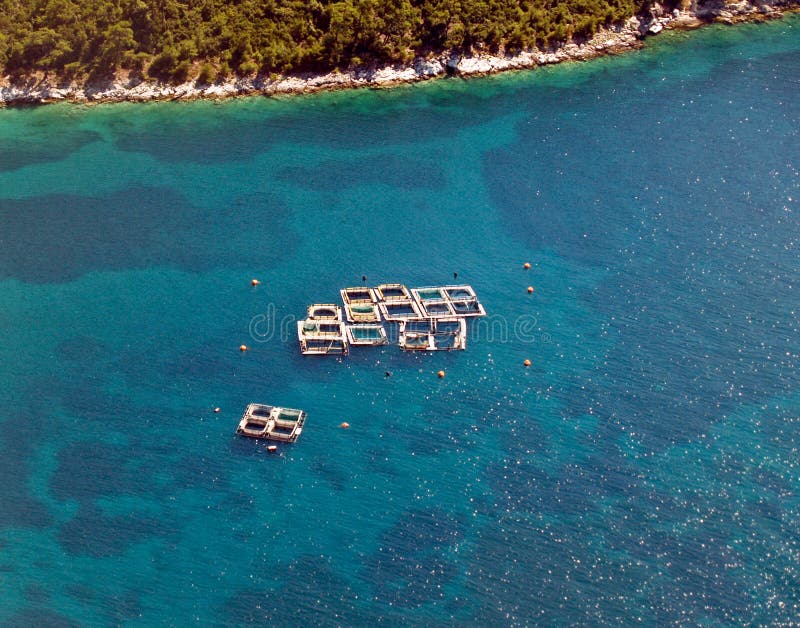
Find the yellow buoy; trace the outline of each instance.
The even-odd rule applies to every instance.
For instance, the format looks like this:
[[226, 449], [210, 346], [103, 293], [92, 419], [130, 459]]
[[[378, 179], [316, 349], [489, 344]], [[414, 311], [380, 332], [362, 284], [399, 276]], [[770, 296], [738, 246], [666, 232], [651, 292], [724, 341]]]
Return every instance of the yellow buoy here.
[[258, 286], [260, 283], [261, 282], [257, 279], [252, 279], [251, 281], [251, 285], [254, 286]]
[[534, 288], [533, 286], [529, 286], [527, 289], [527, 292], [530, 294], [534, 293]]
[[348, 429], [350, 427], [349, 423], [345, 422], [343, 422], [340, 424], [340, 428], [344, 429]]
[[527, 367], [531, 366], [531, 361], [529, 359], [525, 359], [524, 362], [524, 366]]
[[445, 371], [441, 370], [440, 369], [437, 374], [439, 378], [444, 378], [445, 376]]
[[531, 264], [529, 262], [525, 262], [523, 266], [526, 270], [531, 268]]
[[243, 352], [247, 351], [248, 349], [247, 345], [242, 344], [239, 349]]

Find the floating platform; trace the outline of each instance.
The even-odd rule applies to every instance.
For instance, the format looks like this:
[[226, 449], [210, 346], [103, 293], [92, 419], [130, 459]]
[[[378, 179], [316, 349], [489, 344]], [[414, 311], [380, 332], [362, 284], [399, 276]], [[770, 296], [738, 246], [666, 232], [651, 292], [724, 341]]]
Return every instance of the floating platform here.
[[308, 355], [348, 355], [348, 344], [344, 322], [333, 320], [322, 320], [306, 319], [297, 322], [298, 338], [302, 353]]
[[456, 300], [450, 301], [450, 306], [457, 317], [478, 317], [485, 316], [486, 314], [484, 307], [477, 299], [472, 299]]
[[373, 289], [365, 287], [356, 287], [352, 288], [345, 288], [340, 291], [344, 305], [345, 315], [348, 322], [353, 323], [379, 323], [381, 319], [380, 311]]
[[448, 296], [443, 287], [424, 287], [422, 288], [415, 288], [411, 290], [412, 296], [419, 302], [439, 302], [448, 300]]
[[473, 299], [477, 300], [477, 294], [471, 286], [467, 285], [448, 285], [440, 288], [445, 294], [447, 299], [451, 301], [469, 299]]
[[308, 307], [306, 319], [297, 322], [298, 338], [302, 354], [313, 355], [348, 355], [348, 345], [345, 325], [342, 319], [342, 308], [335, 304], [313, 304]]
[[382, 284], [376, 287], [374, 290], [375, 297], [378, 302], [383, 302], [401, 300], [399, 301], [411, 300], [412, 296], [407, 287], [403, 284], [396, 283], [394, 284]]
[[386, 321], [393, 322], [402, 321], [408, 319], [419, 319], [423, 317], [422, 312], [417, 304], [411, 299], [398, 299], [380, 303], [379, 306], [382, 316]]
[[378, 300], [374, 293], [374, 289], [364, 286], [352, 287], [341, 289], [340, 292], [342, 299], [345, 304], [349, 303], [370, 302], [375, 302]]
[[235, 433], [246, 437], [291, 443], [295, 442], [302, 432], [306, 417], [306, 413], [302, 410], [252, 403], [247, 406]]
[[311, 304], [307, 310], [307, 319], [316, 321], [331, 320], [342, 321], [342, 308], [336, 304]]
[[417, 288], [411, 290], [412, 295], [418, 306], [423, 317], [428, 318], [455, 317], [470, 317], [485, 316], [486, 312], [479, 300], [476, 293], [470, 285], [448, 285]]
[[399, 343], [402, 350], [408, 351], [466, 350], [467, 327], [465, 318], [433, 318], [422, 320], [405, 320], [400, 322], [400, 328]]
[[389, 344], [386, 331], [382, 325], [378, 324], [354, 324], [346, 326], [347, 336], [348, 341], [351, 345], [360, 346], [376, 346]]
[[446, 293], [443, 288], [437, 287], [426, 287], [424, 288], [416, 288], [411, 290], [412, 296], [418, 305], [422, 317], [427, 318], [446, 317], [450, 317], [454, 316], [454, 312], [450, 304]]
[[422, 313], [411, 292], [405, 285], [399, 284], [382, 284], [376, 287], [373, 291], [375, 298], [383, 319], [389, 322], [396, 322], [411, 318], [418, 318], [422, 317]]
[[450, 305], [456, 316], [463, 317], [472, 317], [485, 316], [486, 314], [484, 307], [479, 301], [476, 293], [472, 287], [468, 285], [450, 285], [441, 287], [447, 296]]

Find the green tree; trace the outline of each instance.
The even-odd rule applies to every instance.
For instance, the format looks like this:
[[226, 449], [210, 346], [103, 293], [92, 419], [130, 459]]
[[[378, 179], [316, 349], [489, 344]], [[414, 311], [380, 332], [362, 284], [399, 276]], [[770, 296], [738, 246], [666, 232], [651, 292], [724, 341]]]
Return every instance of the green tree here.
[[[487, 48], [498, 51], [553, 45], [574, 37], [587, 38], [603, 26], [622, 21], [647, 7], [650, 0], [393, 0], [155, 0], [0, 0], [0, 64], [6, 73], [56, 72], [64, 76], [98, 76], [124, 67], [136, 71], [146, 68], [149, 76], [165, 80], [180, 80], [189, 76], [194, 66], [217, 68], [218, 77], [231, 73], [288, 72], [305, 69], [324, 70], [360, 63], [408, 61], [415, 56], [451, 50], [469, 52]], [[680, 0], [666, 0], [669, 7]]]

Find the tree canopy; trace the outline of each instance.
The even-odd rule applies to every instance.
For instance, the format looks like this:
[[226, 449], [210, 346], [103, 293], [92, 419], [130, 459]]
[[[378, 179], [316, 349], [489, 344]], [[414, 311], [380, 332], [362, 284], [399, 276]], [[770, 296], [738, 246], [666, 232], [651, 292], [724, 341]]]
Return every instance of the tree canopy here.
[[373, 62], [404, 62], [416, 56], [445, 51], [515, 50], [537, 46], [542, 48], [574, 38], [589, 37], [601, 27], [625, 20], [642, 8], [640, 0], [187, 0], [0, 0], [0, 67], [10, 76], [42, 72], [69, 79], [109, 76], [122, 69], [164, 80], [181, 81], [194, 78], [206, 83], [232, 74], [289, 73], [305, 70], [325, 71]]

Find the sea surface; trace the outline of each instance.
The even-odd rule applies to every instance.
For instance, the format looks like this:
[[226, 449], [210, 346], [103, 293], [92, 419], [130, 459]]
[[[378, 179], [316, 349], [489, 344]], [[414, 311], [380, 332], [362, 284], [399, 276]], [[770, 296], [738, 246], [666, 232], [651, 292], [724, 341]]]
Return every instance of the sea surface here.
[[[800, 611], [800, 16], [776, 22], [660, 35], [635, 54], [477, 80], [445, 80], [396, 89], [220, 102], [49, 106], [0, 110], [0, 625], [447, 625], [792, 624]], [[354, 349], [347, 359], [301, 357], [293, 329], [309, 303], [338, 301], [340, 288], [363, 283], [470, 283], [490, 315], [471, 325], [466, 352], [404, 355], [396, 346]], [[300, 441], [271, 455], [264, 444], [233, 435], [241, 413], [250, 401], [303, 408], [309, 416]]]

